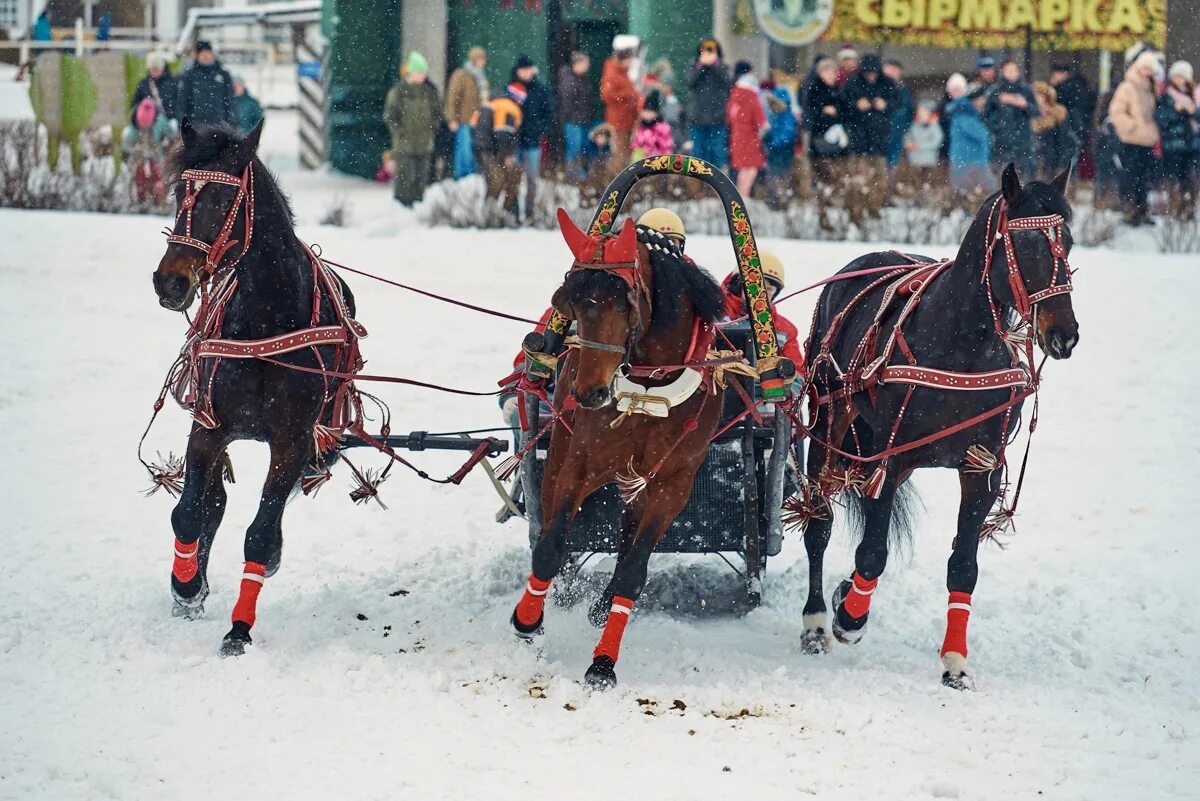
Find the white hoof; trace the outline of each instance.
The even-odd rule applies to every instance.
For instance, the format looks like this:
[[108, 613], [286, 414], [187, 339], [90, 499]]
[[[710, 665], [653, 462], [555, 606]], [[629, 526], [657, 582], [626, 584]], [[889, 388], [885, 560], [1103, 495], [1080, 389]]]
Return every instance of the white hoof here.
[[801, 651], [806, 654], [814, 654], [827, 653], [831, 649], [832, 639], [829, 627], [829, 616], [827, 612], [803, 614], [804, 630], [801, 641]]
[[963, 655], [956, 652], [948, 652], [941, 657], [944, 669], [942, 680], [943, 685], [960, 690], [975, 690], [975, 683], [973, 678], [966, 668], [967, 658]]

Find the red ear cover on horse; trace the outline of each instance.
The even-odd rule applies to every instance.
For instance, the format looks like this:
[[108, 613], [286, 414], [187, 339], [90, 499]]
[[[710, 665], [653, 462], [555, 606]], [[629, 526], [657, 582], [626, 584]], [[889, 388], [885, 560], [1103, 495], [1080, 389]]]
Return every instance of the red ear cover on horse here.
[[636, 225], [630, 216], [625, 222], [617, 239], [606, 248], [605, 261], [609, 263], [626, 263], [635, 261], [637, 256], [637, 238]]
[[575, 225], [566, 211], [560, 207], [557, 211], [557, 217], [560, 230], [569, 248], [576, 259], [585, 262], [590, 261], [594, 253], [595, 244], [587, 234]]

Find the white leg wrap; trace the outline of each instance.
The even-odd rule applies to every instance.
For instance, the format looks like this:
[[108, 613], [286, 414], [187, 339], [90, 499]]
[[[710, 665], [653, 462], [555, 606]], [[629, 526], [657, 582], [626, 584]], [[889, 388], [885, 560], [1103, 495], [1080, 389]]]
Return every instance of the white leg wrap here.
[[943, 667], [952, 676], [969, 675], [966, 669], [967, 661], [967, 657], [957, 652], [949, 651], [942, 656]]
[[814, 631], [821, 628], [827, 632], [830, 630], [829, 625], [829, 616], [828, 612], [820, 612], [818, 613], [804, 614], [802, 620], [805, 631]]

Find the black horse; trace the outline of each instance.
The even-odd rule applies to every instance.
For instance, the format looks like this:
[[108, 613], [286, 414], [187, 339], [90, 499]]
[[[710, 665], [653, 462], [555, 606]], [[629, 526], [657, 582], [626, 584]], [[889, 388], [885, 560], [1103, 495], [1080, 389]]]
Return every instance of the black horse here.
[[[193, 410], [196, 420], [188, 437], [182, 493], [172, 515], [176, 547], [171, 582], [176, 615], [189, 618], [201, 615], [208, 588], [206, 573], [209, 554], [225, 509], [226, 495], [222, 478], [227, 446], [235, 440], [258, 440], [270, 445], [270, 465], [257, 514], [247, 530], [244, 547], [245, 569], [231, 627], [222, 644], [221, 655], [240, 655], [251, 641], [257, 597], [264, 580], [279, 568], [282, 548], [282, 518], [285, 505], [307, 467], [322, 475], [335, 453], [320, 438], [341, 382], [228, 350], [248, 341], [272, 343], [263, 349], [273, 361], [315, 369], [354, 369], [357, 358], [356, 335], [364, 334], [353, 320], [354, 300], [348, 288], [313, 256], [295, 235], [289, 202], [256, 155], [262, 124], [243, 138], [227, 126], [194, 127], [183, 121], [181, 142], [170, 164], [179, 214], [152, 282], [162, 307], [186, 312], [199, 292], [203, 299], [190, 333], [193, 349], [180, 358], [191, 377], [176, 394]], [[285, 334], [304, 335], [319, 328], [326, 332], [325, 344], [288, 349]], [[234, 356], [212, 357], [212, 347], [223, 347]], [[202, 340], [219, 344], [197, 352]]]
[[[966, 625], [978, 573], [977, 551], [981, 530], [1001, 490], [1005, 467], [1004, 448], [1020, 422], [1021, 402], [1033, 386], [1020, 386], [1020, 376], [1033, 372], [1031, 337], [1053, 359], [1068, 358], [1079, 338], [1069, 293], [1070, 208], [1065, 197], [1066, 171], [1049, 184], [1035, 181], [1022, 187], [1012, 164], [1003, 173], [1001, 191], [987, 200], [969, 228], [955, 260], [921, 284], [920, 272], [860, 276], [829, 284], [821, 294], [808, 347], [815, 410], [807, 469], [810, 501], [804, 538], [810, 566], [810, 593], [804, 609], [804, 650], [815, 653], [829, 648], [828, 630], [843, 642], [856, 642], [862, 637], [871, 598], [888, 558], [889, 532], [903, 535], [908, 522], [906, 480], [918, 468], [939, 467], [959, 470], [962, 496], [957, 529], [948, 566], [949, 612], [942, 652], [945, 684], [962, 688], [970, 684], [966, 669]], [[832, 524], [827, 497], [841, 492], [865, 531], [855, 553], [855, 573], [835, 590], [832, 627], [822, 593], [823, 559]], [[872, 381], [888, 367], [912, 371], [914, 365], [958, 374], [956, 388], [935, 387], [926, 370], [913, 381]], [[841, 272], [934, 262], [924, 257], [877, 251], [852, 261]], [[997, 388], [963, 391], [963, 373], [1003, 382]], [[937, 434], [993, 411], [997, 412], [936, 440]], [[895, 322], [906, 317], [893, 347]], [[921, 296], [906, 313], [913, 291]], [[871, 461], [890, 447], [892, 456]], [[905, 443], [929, 442], [903, 451]], [[910, 274], [916, 284], [903, 287]], [[1015, 354], [1025, 356], [1018, 368]]]

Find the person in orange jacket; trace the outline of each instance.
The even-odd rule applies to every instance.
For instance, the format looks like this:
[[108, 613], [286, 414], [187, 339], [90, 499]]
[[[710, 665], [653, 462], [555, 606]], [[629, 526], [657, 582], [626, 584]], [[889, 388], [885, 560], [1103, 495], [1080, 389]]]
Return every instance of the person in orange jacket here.
[[[801, 374], [804, 361], [798, 330], [794, 324], [773, 307], [777, 333], [787, 340], [780, 346], [780, 355], [789, 359], [794, 363], [798, 375]], [[721, 283], [725, 293], [725, 317], [732, 320], [746, 316], [746, 311], [741, 276], [738, 271], [732, 271]], [[779, 295], [785, 285], [785, 271], [780, 259], [772, 253], [760, 252], [760, 264], [767, 285], [769, 296], [772, 301]]]

